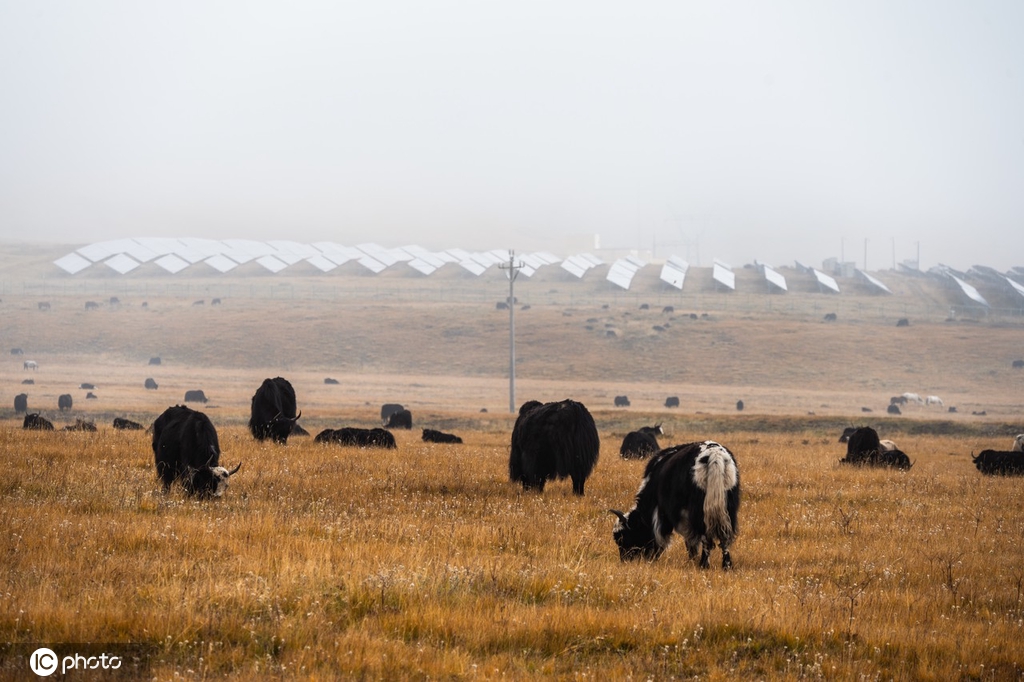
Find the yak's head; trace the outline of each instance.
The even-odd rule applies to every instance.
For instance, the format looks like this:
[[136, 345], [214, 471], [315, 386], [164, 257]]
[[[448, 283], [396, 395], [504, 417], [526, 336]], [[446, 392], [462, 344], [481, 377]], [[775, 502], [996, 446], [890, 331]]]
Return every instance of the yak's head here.
[[241, 462], [231, 471], [222, 466], [204, 467], [196, 469], [190, 468], [185, 479], [185, 485], [187, 492], [200, 498], [221, 497], [228, 487], [230, 477], [239, 471]]
[[617, 510], [609, 509], [618, 519], [613, 529], [613, 538], [618, 546], [621, 561], [644, 559], [652, 561], [658, 558], [664, 550], [655, 539], [653, 529], [638, 521], [631, 524], [631, 518], [634, 514], [627, 515]]
[[1020, 452], [1024, 451], [1024, 434], [1018, 434], [1015, 439], [1011, 450], [1014, 451]]

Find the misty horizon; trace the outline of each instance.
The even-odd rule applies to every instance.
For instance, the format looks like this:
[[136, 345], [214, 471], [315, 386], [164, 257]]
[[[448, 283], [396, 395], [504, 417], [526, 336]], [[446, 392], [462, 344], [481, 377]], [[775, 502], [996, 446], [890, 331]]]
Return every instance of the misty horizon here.
[[738, 266], [756, 261], [782, 266], [838, 258], [873, 271], [920, 257], [923, 270], [940, 263], [962, 270], [983, 264], [1005, 271], [1024, 262], [1024, 51], [1017, 37], [1024, 6], [1011, 2], [917, 2], [834, 6], [793, 2], [702, 7], [663, 2], [627, 9], [608, 3], [563, 2], [496, 6], [394, 2], [355, 7], [306, 2], [287, 6], [267, 2], [154, 6], [112, 2], [45, 5], [9, 3], [0, 8], [0, 83], [6, 98], [0, 117], [0, 239], [81, 245], [115, 238], [188, 237], [421, 246], [432, 249], [587, 251], [599, 247], [677, 256], [704, 267], [717, 258]]

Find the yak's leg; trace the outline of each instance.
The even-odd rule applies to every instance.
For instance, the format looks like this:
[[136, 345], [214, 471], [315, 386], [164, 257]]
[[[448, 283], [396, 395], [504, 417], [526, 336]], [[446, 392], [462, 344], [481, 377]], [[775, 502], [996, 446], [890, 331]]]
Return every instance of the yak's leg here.
[[720, 546], [722, 550], [723, 557], [722, 558], [722, 566], [723, 570], [728, 570], [732, 568], [732, 563], [731, 556], [729, 550], [729, 544], [725, 542], [720, 542]]
[[709, 556], [715, 545], [712, 539], [706, 537], [702, 539], [702, 550], [699, 564], [701, 568], [709, 568]]
[[584, 495], [585, 478], [579, 477], [581, 478], [572, 477], [573, 488], [573, 492], [575, 495], [582, 496]]

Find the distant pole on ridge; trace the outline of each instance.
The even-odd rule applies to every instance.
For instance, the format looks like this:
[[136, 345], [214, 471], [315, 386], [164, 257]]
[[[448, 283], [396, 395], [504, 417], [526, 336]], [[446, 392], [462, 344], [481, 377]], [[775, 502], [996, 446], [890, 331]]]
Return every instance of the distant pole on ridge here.
[[514, 284], [519, 272], [524, 266], [522, 262], [515, 262], [514, 250], [509, 250], [509, 262], [499, 264], [499, 268], [507, 271], [506, 275], [509, 280], [509, 294], [507, 302], [509, 310], [509, 332], [510, 336], [509, 345], [510, 352], [509, 363], [509, 410], [512, 415], [516, 412], [515, 401], [515, 330], [514, 313], [515, 307]]

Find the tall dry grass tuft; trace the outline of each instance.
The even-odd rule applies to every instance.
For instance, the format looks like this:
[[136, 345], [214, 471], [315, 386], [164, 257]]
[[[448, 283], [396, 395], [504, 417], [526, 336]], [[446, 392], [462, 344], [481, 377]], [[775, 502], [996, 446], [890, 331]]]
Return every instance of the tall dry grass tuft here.
[[842, 446], [818, 433], [710, 433], [737, 454], [744, 492], [732, 572], [698, 570], [677, 541], [658, 562], [619, 563], [608, 507], [629, 507], [644, 465], [617, 457], [615, 438], [605, 436], [601, 459], [582, 500], [572, 496], [569, 482], [551, 483], [544, 495], [526, 494], [507, 480], [507, 434], [489, 431], [464, 433], [465, 446], [419, 443], [416, 432], [399, 432], [396, 451], [357, 450], [293, 438], [286, 447], [253, 442], [241, 426], [221, 427], [227, 461], [245, 463], [223, 499], [203, 502], [158, 489], [147, 435], [140, 433], [30, 433], [8, 427], [0, 429], [0, 491], [6, 532], [0, 535], [0, 630], [7, 642], [135, 642], [148, 647], [152, 677], [193, 676], [329, 678], [333, 677], [408, 678], [528, 676], [770, 678], [1008, 679], [1024, 675], [1024, 654], [1019, 646], [1024, 620], [1024, 489], [1019, 478], [982, 478], [970, 464], [965, 444], [952, 437], [905, 436], [900, 445], [918, 459], [909, 473], [839, 467]]

